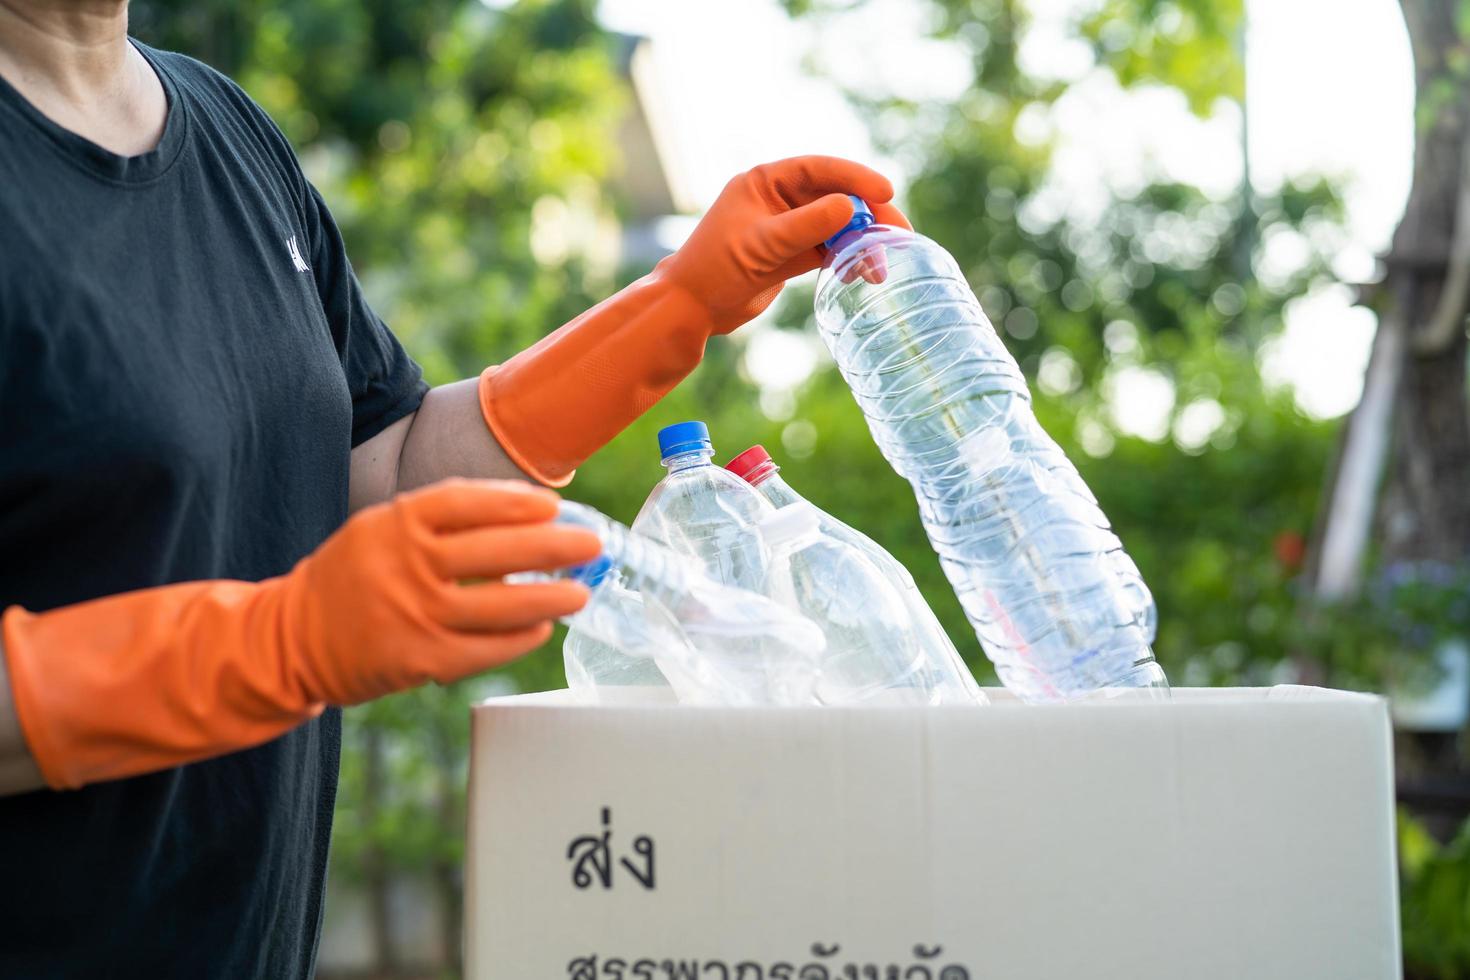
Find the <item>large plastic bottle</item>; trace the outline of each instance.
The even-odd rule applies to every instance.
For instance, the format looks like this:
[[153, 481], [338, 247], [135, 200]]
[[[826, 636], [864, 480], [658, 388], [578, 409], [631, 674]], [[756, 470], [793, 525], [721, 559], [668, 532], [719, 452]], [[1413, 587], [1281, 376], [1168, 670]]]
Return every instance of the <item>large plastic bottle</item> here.
[[[820, 534], [841, 547], [859, 552], [875, 567], [901, 601], [907, 613], [906, 638], [916, 646], [917, 658], [902, 678], [890, 676], [888, 687], [897, 689], [903, 697], [879, 694], [883, 687], [873, 689], [872, 698], [916, 700], [934, 704], [984, 704], [988, 701], [930, 608], [909, 571], [876, 541], [807, 501], [778, 474], [780, 469], [763, 446], [756, 444], [727, 463], [725, 468], [751, 485], [770, 505], [779, 510], [798, 505], [808, 507], [817, 518]], [[829, 648], [824, 663], [824, 675], [832, 673], [829, 665], [834, 662], [832, 633], [828, 629]], [[829, 700], [822, 696], [822, 683], [833, 686], [825, 680], [819, 684], [819, 700]]]
[[1028, 701], [1066, 700], [1128, 687], [1167, 693], [1167, 683], [1152, 654], [1153, 600], [1096, 502], [1066, 457], [1035, 420], [1026, 383], [948, 252], [927, 238], [903, 229], [874, 225], [868, 207], [856, 199], [854, 221], [830, 241], [814, 301], [820, 332], [852, 391], [884, 456], [915, 490], [926, 531], [983, 647], [1004, 683]]
[[675, 619], [659, 603], [644, 601], [642, 595], [625, 587], [621, 571], [605, 555], [570, 572], [569, 576], [587, 585], [592, 592], [588, 605], [568, 619], [569, 630], [563, 645], [563, 657], [568, 686], [580, 702], [598, 704], [675, 700], [674, 692], [663, 670], [673, 673], [697, 655]]
[[661, 542], [677, 552], [695, 557], [717, 581], [759, 592], [764, 590], [770, 556], [753, 528], [772, 509], [747, 483], [712, 463], [714, 451], [706, 425], [698, 420], [668, 425], [658, 433], [660, 455], [668, 473], [653, 489], [632, 525], [633, 530]]
[[[612, 566], [621, 570], [627, 590], [638, 594], [646, 617], [638, 622], [627, 604], [618, 604], [613, 615], [618, 628], [598, 628], [594, 622], [577, 623], [577, 613], [566, 621], [611, 645], [619, 635], [661, 644], [654, 658], [682, 703], [730, 705], [796, 705], [813, 703], [818, 666], [827, 645], [821, 629], [798, 613], [756, 592], [714, 581], [695, 560], [631, 530], [587, 506], [563, 500], [557, 520], [595, 531]], [[648, 623], [674, 622], [688, 647], [675, 642], [664, 645], [661, 629]], [[608, 578], [593, 589], [593, 599], [583, 611], [593, 607]], [[514, 578], [527, 581], [546, 577], [546, 573], [525, 573]], [[578, 577], [586, 574], [573, 568], [552, 577]]]

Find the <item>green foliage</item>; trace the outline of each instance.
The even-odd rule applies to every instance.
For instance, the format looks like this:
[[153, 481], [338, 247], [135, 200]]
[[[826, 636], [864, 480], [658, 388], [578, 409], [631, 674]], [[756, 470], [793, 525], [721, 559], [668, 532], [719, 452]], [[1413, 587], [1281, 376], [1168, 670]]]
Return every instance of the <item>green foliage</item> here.
[[1324, 609], [1305, 609], [1290, 621], [1294, 649], [1321, 665], [1336, 685], [1377, 691], [1388, 684], [1408, 694], [1427, 692], [1440, 680], [1440, 666], [1434, 655], [1446, 643], [1470, 636], [1470, 564], [1457, 567], [1428, 562], [1391, 564], [1377, 573], [1363, 593]]
[[1419, 823], [1400, 812], [1398, 842], [1401, 879], [1402, 933], [1406, 974], [1416, 980], [1458, 980], [1470, 975], [1470, 820], [1462, 826], [1456, 838], [1446, 845], [1439, 845]]
[[1124, 86], [1146, 83], [1170, 85], [1183, 93], [1195, 113], [1208, 116], [1217, 98], [1242, 99], [1244, 92], [1244, 71], [1236, 47], [1244, 16], [1244, 0], [1109, 0], [1082, 24], [1083, 35], [1093, 42], [1099, 62], [1110, 65]]
[[[1450, 7], [1448, 11], [1453, 33], [1458, 36], [1459, 43], [1446, 48], [1443, 53], [1444, 61], [1436, 72], [1434, 65], [1424, 64], [1417, 65], [1420, 76], [1416, 93], [1415, 124], [1421, 136], [1437, 126], [1454, 126], [1465, 87], [1470, 80], [1470, 4], [1463, 0], [1449, 0]], [[1425, 53], [1415, 58], [1431, 57]]]

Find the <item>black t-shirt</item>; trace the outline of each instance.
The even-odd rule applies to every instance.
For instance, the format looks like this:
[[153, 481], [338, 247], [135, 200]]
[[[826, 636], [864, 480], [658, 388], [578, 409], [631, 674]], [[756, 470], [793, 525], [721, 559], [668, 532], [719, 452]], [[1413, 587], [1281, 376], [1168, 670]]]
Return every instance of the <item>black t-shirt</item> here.
[[[256, 580], [286, 572], [346, 518], [350, 449], [416, 409], [425, 391], [420, 371], [366, 304], [328, 210], [304, 177], [285, 138], [236, 85], [195, 60], [139, 46], [162, 80], [170, 103], [166, 127], [158, 148], [139, 157], [121, 158], [53, 124], [0, 80], [0, 608], [16, 603], [37, 611], [109, 594], [181, 581], [217, 578]], [[0, 799], [0, 977], [307, 977], [315, 957], [338, 764], [341, 716], [334, 710], [264, 746], [182, 768], [61, 793], [46, 791]], [[57, 649], [46, 656], [86, 656], [86, 650]]]

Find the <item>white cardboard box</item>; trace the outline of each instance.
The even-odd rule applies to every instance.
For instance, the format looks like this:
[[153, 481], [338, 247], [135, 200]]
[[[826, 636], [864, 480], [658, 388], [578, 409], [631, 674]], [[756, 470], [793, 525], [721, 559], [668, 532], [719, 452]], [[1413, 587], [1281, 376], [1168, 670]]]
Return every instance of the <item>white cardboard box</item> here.
[[989, 708], [706, 709], [671, 706], [581, 707], [564, 692], [489, 700], [474, 709], [467, 866], [467, 965], [470, 978], [606, 980], [967, 980], [1389, 980], [1400, 976], [1390, 729], [1381, 698], [1311, 688], [1175, 690], [1172, 703], [1113, 702], [1027, 707], [994, 690]]

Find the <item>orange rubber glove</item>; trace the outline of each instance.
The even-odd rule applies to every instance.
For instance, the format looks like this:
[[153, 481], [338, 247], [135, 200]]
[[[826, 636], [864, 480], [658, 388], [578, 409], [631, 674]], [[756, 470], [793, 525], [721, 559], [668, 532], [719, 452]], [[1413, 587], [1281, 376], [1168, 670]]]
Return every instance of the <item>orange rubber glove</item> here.
[[511, 585], [498, 580], [507, 573], [563, 567], [589, 560], [601, 552], [597, 537], [587, 530], [552, 523], [558, 500], [554, 492], [508, 481], [448, 481], [363, 510], [286, 575], [261, 582], [203, 581], [152, 588], [34, 614], [12, 606], [0, 620], [13, 697], [26, 743], [49, 786], [65, 788], [167, 768], [263, 743], [320, 713], [328, 705], [350, 705], [432, 681], [445, 683], [497, 666], [540, 645], [551, 635], [551, 619], [576, 612], [587, 601], [587, 588], [572, 581]]
[[805, 156], [759, 166], [732, 179], [682, 248], [659, 263], [651, 273], [501, 365], [487, 368], [478, 389], [484, 419], [506, 454], [527, 474], [550, 486], [565, 486], [576, 467], [651, 407], [699, 364], [709, 336], [731, 332], [771, 304], [786, 280], [821, 265], [819, 245], [839, 231], [853, 215], [849, 192], [867, 200], [880, 223], [909, 227], [907, 220], [890, 204], [893, 188], [885, 177], [859, 164], [831, 157]]

